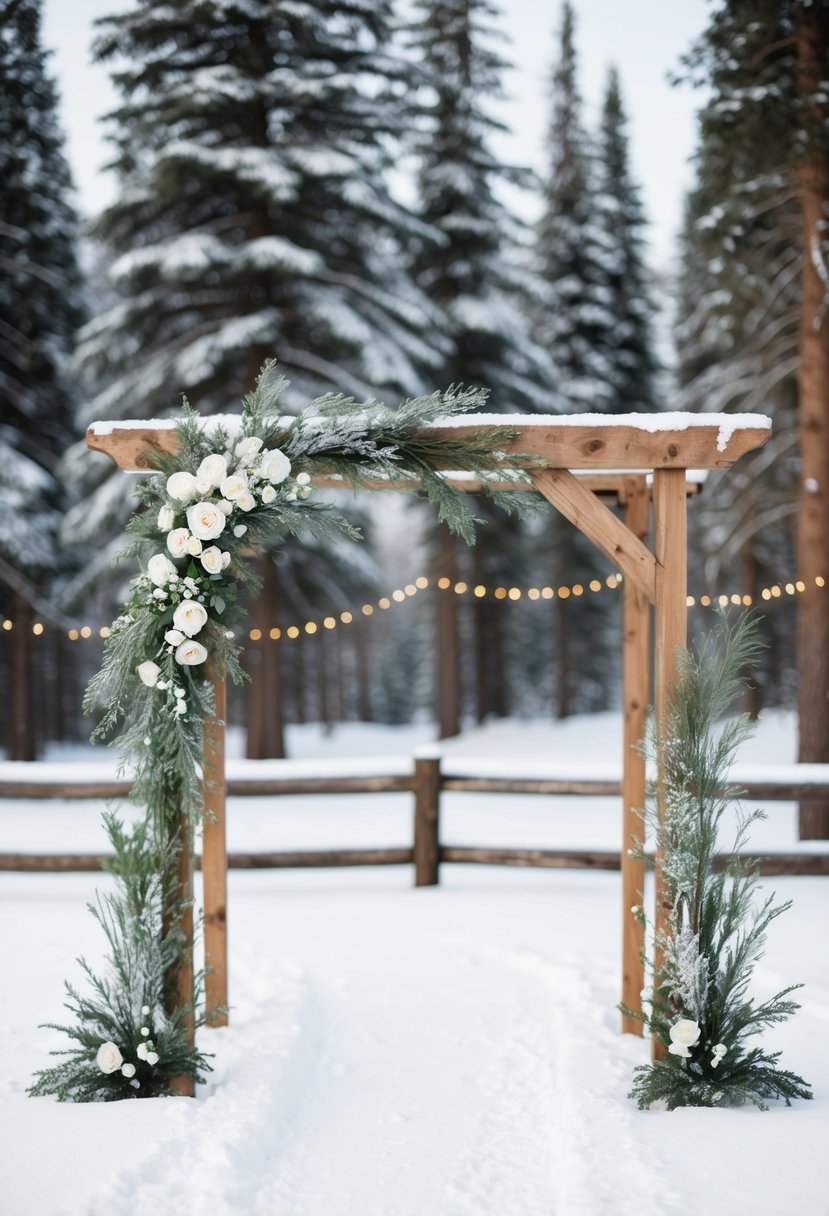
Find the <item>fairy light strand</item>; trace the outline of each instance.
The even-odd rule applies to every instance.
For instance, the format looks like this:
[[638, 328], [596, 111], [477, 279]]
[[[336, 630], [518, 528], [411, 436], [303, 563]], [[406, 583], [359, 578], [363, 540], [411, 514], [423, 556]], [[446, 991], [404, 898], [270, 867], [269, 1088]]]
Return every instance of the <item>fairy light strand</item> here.
[[[624, 577], [617, 573], [607, 576], [604, 580], [594, 579], [584, 583], [522, 587], [501, 585], [493, 586], [461, 580], [454, 581], [444, 576], [434, 581], [423, 575], [372, 602], [365, 602], [358, 608], [328, 614], [318, 620], [309, 620], [303, 623], [272, 627], [266, 633], [257, 627], [247, 631], [247, 639], [252, 642], [290, 640], [305, 636], [322, 635], [360, 619], [365, 620], [405, 602], [430, 587], [474, 600], [491, 599], [501, 602], [516, 603], [525, 599], [532, 602], [576, 599], [620, 588]], [[770, 604], [794, 598], [808, 589], [803, 579], [764, 586], [755, 597], [749, 594], [687, 595], [686, 606], [706, 608], [729, 605], [751, 607], [760, 601]], [[109, 638], [110, 626], [93, 627], [85, 625], [65, 631], [65, 636], [71, 641]], [[56, 631], [36, 620], [30, 627], [33, 635], [39, 637]], [[17, 627], [9, 617], [0, 621], [0, 630], [8, 634]], [[814, 577], [814, 584], [818, 589], [826, 587], [826, 579], [820, 575]]]

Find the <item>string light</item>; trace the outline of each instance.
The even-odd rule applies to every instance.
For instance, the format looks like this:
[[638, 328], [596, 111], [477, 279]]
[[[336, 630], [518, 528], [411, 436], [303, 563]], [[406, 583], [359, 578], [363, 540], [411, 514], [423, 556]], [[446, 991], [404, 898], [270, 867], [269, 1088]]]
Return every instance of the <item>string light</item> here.
[[[462, 580], [455, 582], [443, 575], [433, 585], [427, 577], [421, 576], [372, 603], [364, 603], [358, 611], [364, 618], [371, 618], [377, 609], [388, 610], [395, 604], [401, 604], [432, 585], [461, 597], [471, 594], [477, 600], [488, 598], [515, 603], [525, 598], [533, 602], [583, 597], [588, 590], [595, 594], [605, 589], [616, 590], [623, 585], [623, 575], [616, 573], [607, 576], [604, 581], [594, 578], [585, 585], [577, 582], [569, 585], [521, 588], [500, 586], [490, 587], [482, 583], [470, 584]], [[752, 607], [756, 599], [769, 603], [787, 596], [792, 597], [806, 592], [808, 586], [803, 579], [761, 588], [756, 596], [734, 592], [730, 594], [686, 596], [686, 606], [707, 608], [713, 605]], [[293, 640], [304, 634], [312, 636], [323, 630], [331, 631], [339, 626], [353, 624], [355, 613], [344, 609], [337, 616], [330, 614], [318, 621], [307, 621], [302, 626], [272, 627], [267, 632], [267, 638], [274, 642], [285, 638]], [[71, 641], [87, 640], [95, 636], [105, 641], [111, 634], [110, 626], [94, 627], [85, 625], [68, 629], [64, 635]], [[43, 622], [34, 622], [31, 626], [32, 635], [39, 637], [51, 631]], [[254, 627], [247, 632], [250, 642], [262, 642], [264, 635], [261, 629]], [[5, 618], [0, 623], [3, 631], [9, 633], [16, 627], [13, 619]], [[814, 587], [825, 588], [828, 580], [819, 574], [813, 578]]]

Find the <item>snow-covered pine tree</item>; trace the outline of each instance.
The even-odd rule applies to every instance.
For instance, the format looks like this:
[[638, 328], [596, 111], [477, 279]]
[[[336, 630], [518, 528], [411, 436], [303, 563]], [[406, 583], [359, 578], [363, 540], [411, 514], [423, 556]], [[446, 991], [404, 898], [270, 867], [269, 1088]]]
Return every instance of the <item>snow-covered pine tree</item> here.
[[[563, 6], [558, 58], [552, 76], [552, 115], [548, 135], [549, 171], [543, 187], [544, 209], [537, 233], [537, 261], [550, 293], [537, 327], [558, 368], [560, 392], [572, 412], [607, 412], [618, 406], [611, 353], [614, 325], [609, 274], [615, 263], [609, 246], [604, 209], [598, 207], [599, 171], [595, 142], [587, 135], [582, 116], [582, 102], [578, 84], [573, 9], [568, 1]], [[606, 645], [610, 632], [618, 630], [618, 620], [606, 597], [577, 601], [554, 599], [553, 613], [558, 659], [556, 715], [564, 718], [578, 706], [579, 693], [588, 683], [611, 692], [615, 680], [611, 656], [618, 653], [618, 647]], [[552, 526], [552, 542], [542, 537], [537, 560], [545, 563], [555, 586], [604, 577], [608, 567], [591, 544], [564, 519], [556, 516]]]
[[599, 149], [599, 194], [596, 200], [605, 237], [607, 258], [605, 268], [609, 293], [608, 304], [612, 320], [607, 349], [610, 400], [606, 407], [612, 413], [652, 411], [659, 408], [655, 383], [656, 363], [652, 325], [654, 310], [645, 262], [643, 233], [646, 221], [638, 189], [632, 178], [629, 161], [627, 126], [618, 73], [614, 67], [609, 73], [602, 113]]
[[[123, 298], [86, 326], [79, 353], [83, 371], [100, 389], [84, 404], [83, 419], [164, 415], [176, 408], [182, 390], [207, 414], [235, 401], [250, 388], [265, 357], [275, 357], [291, 380], [294, 405], [329, 389], [364, 396], [418, 392], [423, 367], [438, 366], [439, 315], [406, 272], [399, 249], [424, 227], [389, 195], [385, 179], [404, 120], [400, 98], [412, 69], [391, 53], [392, 7], [390, 0], [370, 5], [298, 4], [277, 0], [184, 0], [176, 5], [150, 0], [103, 22], [94, 48], [98, 59], [117, 63], [113, 74], [124, 100], [110, 117], [120, 195], [96, 224], [96, 234], [116, 256], [112, 271]], [[122, 493], [94, 478], [71, 525], [98, 535], [123, 520]]]
[[29, 605], [39, 592], [50, 591], [50, 581], [60, 564], [55, 541], [64, 499], [54, 475], [59, 457], [72, 435], [73, 395], [65, 370], [74, 332], [83, 317], [83, 297], [76, 253], [76, 219], [71, 199], [72, 186], [57, 118], [57, 92], [47, 69], [47, 54], [41, 45], [41, 0], [7, 0], [0, 15], [0, 492], [4, 505], [0, 535], [0, 610], [16, 621], [13, 689], [20, 699], [10, 707], [11, 755], [18, 760], [34, 758], [27, 688], [31, 631], [27, 624]]
[[543, 187], [544, 208], [536, 236], [539, 271], [551, 290], [550, 304], [542, 316], [540, 329], [545, 345], [551, 350], [560, 376], [559, 389], [572, 411], [604, 412], [612, 407], [611, 370], [607, 352], [614, 321], [608, 282], [608, 252], [601, 212], [597, 206], [598, 172], [595, 143], [588, 135], [583, 122], [574, 37], [574, 13], [568, 0], [563, 4], [559, 54], [552, 77], [552, 116], [548, 134], [549, 168]]
[[[688, 311], [687, 334], [703, 334], [720, 353], [719, 362], [705, 363], [691, 388], [703, 392], [713, 407], [761, 408], [774, 414], [776, 438], [754, 467], [773, 476], [754, 476], [739, 514], [740, 524], [728, 541], [733, 554], [763, 526], [797, 517], [797, 570], [807, 590], [797, 600], [799, 760], [812, 762], [829, 760], [829, 616], [820, 583], [829, 568], [829, 531], [826, 527], [826, 497], [829, 485], [829, 346], [826, 341], [827, 257], [825, 217], [829, 199], [829, 105], [823, 83], [829, 50], [829, 4], [824, 0], [760, 0], [749, 8], [735, 0], [724, 0], [712, 14], [707, 29], [686, 60], [692, 74], [711, 90], [701, 116], [700, 180], [692, 210], [696, 223], [694, 235], [705, 251], [699, 309]], [[829, 806], [801, 806], [800, 823], [802, 836], [829, 836]]]
[[[410, 38], [423, 70], [428, 93], [415, 143], [420, 216], [440, 234], [440, 245], [421, 244], [414, 266], [417, 282], [444, 313], [449, 344], [439, 374], [442, 381], [481, 385], [490, 391], [489, 410], [515, 412], [557, 411], [561, 404], [556, 389], [556, 375], [548, 352], [535, 341], [531, 318], [541, 296], [540, 283], [521, 261], [523, 231], [498, 194], [499, 182], [527, 187], [531, 180], [528, 170], [504, 164], [491, 149], [492, 136], [505, 129], [491, 109], [503, 96], [502, 77], [510, 66], [495, 44], [504, 38], [497, 24], [501, 12], [488, 0], [415, 0]], [[488, 661], [477, 664], [477, 717], [504, 711], [503, 637], [504, 607], [491, 599], [475, 601], [475, 650]], [[524, 563], [518, 523], [487, 509], [487, 525], [469, 559], [469, 577], [476, 583], [520, 582]], [[457, 629], [450, 603], [443, 603], [440, 619], [445, 629]], [[451, 554], [444, 552], [442, 573], [456, 581]]]
[[505, 129], [490, 109], [503, 95], [502, 77], [510, 65], [493, 44], [504, 37], [495, 23], [501, 14], [489, 0], [415, 0], [411, 41], [420, 58], [429, 94], [415, 141], [420, 217], [441, 236], [438, 245], [422, 243], [413, 267], [418, 284], [446, 314], [451, 348], [446, 352], [439, 371], [451, 381], [479, 384], [490, 390], [489, 409], [513, 412], [555, 411], [559, 404], [554, 371], [548, 353], [533, 341], [530, 319], [531, 305], [539, 299], [539, 283], [520, 265], [521, 227], [497, 193], [499, 182], [527, 187], [532, 180], [527, 169], [506, 165], [491, 151], [491, 136]]

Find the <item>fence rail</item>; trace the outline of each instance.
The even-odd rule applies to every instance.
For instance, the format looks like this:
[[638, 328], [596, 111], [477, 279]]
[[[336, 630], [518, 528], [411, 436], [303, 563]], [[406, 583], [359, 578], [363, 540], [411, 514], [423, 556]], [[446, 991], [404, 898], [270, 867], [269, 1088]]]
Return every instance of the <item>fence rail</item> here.
[[[620, 870], [621, 858], [618, 851], [566, 850], [448, 845], [441, 841], [441, 805], [443, 793], [499, 793], [589, 797], [621, 797], [621, 782], [615, 779], [502, 777], [443, 772], [440, 756], [418, 757], [410, 773], [313, 777], [232, 777], [227, 780], [227, 793], [233, 796], [277, 797], [295, 795], [397, 792], [414, 794], [414, 839], [411, 847], [229, 853], [227, 866], [234, 869], [324, 868], [361, 866], [414, 865], [416, 886], [439, 884], [441, 865], [455, 863], [558, 869]], [[104, 799], [128, 797], [131, 788], [129, 781], [38, 781], [0, 780], [0, 799]], [[733, 788], [749, 801], [772, 802], [802, 802], [829, 801], [829, 781], [787, 779], [744, 782]], [[0, 853], [0, 871], [27, 872], [93, 872], [101, 870], [109, 859], [91, 854]], [[758, 862], [758, 872], [764, 875], [829, 875], [829, 853], [788, 853], [766, 855], [742, 854]], [[720, 868], [728, 861], [724, 854], [714, 862]]]

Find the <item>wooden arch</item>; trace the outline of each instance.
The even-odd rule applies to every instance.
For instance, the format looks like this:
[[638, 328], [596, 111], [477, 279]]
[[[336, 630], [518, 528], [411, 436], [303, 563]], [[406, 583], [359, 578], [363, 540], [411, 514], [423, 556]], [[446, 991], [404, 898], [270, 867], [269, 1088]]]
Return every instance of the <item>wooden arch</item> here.
[[[762, 415], [674, 414], [576, 415], [555, 418], [515, 415], [475, 415], [439, 428], [440, 438], [472, 436], [480, 426], [497, 424], [517, 432], [509, 451], [526, 455], [533, 486], [612, 561], [624, 575], [624, 709], [622, 885], [622, 1000], [632, 1009], [640, 1008], [642, 930], [630, 912], [644, 886], [643, 864], [628, 855], [627, 846], [639, 825], [634, 812], [644, 804], [644, 762], [634, 746], [642, 740], [649, 697], [650, 641], [650, 606], [653, 605], [654, 707], [657, 722], [665, 715], [675, 670], [675, 649], [687, 643], [687, 543], [686, 470], [725, 468], [768, 440], [772, 422]], [[206, 962], [212, 971], [208, 978], [208, 1007], [227, 1004], [227, 928], [224, 820], [224, 686], [216, 683], [216, 719], [205, 724], [205, 802], [210, 813], [204, 826], [203, 857]], [[88, 446], [109, 456], [125, 471], [145, 471], [149, 452], [174, 453], [177, 443], [174, 421], [94, 423], [87, 432]], [[656, 857], [655, 925], [660, 930], [668, 912], [662, 892], [660, 858]], [[601, 490], [614, 490], [626, 513], [623, 521], [598, 497]], [[640, 1022], [623, 1018], [623, 1031], [641, 1032]], [[191, 861], [183, 858], [182, 885], [191, 880]], [[400, 490], [412, 486], [389, 482], [371, 488]], [[187, 1005], [187, 972], [183, 969], [182, 1003]], [[649, 482], [652, 486], [653, 521], [649, 530]], [[659, 763], [657, 756], [658, 802], [663, 813]], [[437, 427], [423, 428], [423, 438], [437, 433]]]

